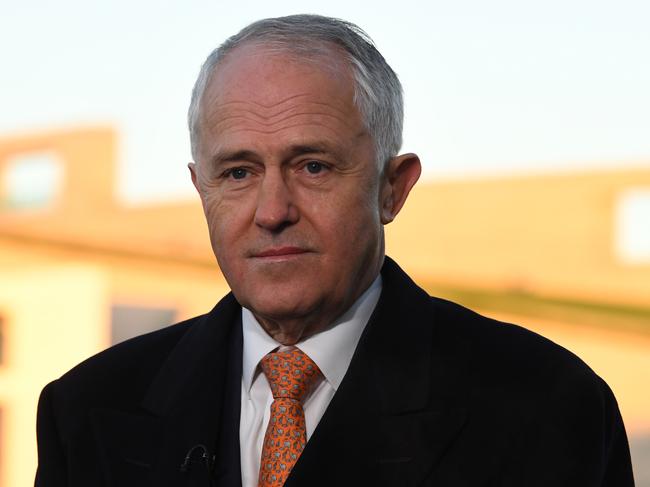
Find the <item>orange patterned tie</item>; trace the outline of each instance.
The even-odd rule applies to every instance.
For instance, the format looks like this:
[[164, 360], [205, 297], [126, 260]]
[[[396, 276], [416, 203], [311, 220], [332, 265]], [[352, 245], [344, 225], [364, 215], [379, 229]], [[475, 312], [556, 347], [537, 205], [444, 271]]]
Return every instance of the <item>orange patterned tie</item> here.
[[263, 444], [260, 466], [258, 487], [281, 487], [284, 483], [305, 446], [306, 440], [305, 417], [302, 403], [306, 395], [322, 375], [316, 364], [303, 352], [297, 348], [288, 351], [268, 353], [261, 361], [261, 367], [270, 385], [274, 400], [271, 405], [271, 413]]

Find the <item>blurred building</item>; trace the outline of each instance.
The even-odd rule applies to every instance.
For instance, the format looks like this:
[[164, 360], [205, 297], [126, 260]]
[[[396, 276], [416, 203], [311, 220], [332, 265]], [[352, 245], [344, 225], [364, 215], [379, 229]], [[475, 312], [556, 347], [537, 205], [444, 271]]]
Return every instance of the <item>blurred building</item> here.
[[[116, 134], [106, 127], [0, 139], [0, 486], [14, 487], [32, 484], [35, 465], [34, 421], [38, 394], [43, 386], [85, 358], [114, 343], [207, 311], [229, 290], [214, 261], [199, 201], [127, 207], [115, 199]], [[387, 228], [387, 251], [428, 290], [496, 317], [525, 324], [578, 353], [611, 385], [617, 395], [627, 425], [642, 457], [645, 439], [650, 435], [650, 292], [650, 169], [421, 183], [396, 221]]]

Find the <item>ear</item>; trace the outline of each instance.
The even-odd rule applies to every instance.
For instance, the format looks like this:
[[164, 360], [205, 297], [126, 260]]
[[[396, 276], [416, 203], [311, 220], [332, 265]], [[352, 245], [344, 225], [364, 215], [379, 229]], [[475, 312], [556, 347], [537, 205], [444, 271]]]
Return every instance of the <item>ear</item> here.
[[404, 204], [412, 188], [420, 177], [421, 171], [421, 164], [417, 155], [410, 153], [394, 157], [388, 163], [383, 172], [380, 205], [381, 221], [383, 225], [392, 222], [399, 212]]

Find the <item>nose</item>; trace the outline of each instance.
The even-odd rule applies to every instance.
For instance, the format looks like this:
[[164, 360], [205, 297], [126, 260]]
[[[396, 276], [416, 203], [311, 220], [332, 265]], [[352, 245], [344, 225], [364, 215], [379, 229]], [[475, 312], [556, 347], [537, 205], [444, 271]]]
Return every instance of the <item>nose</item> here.
[[299, 217], [299, 212], [293, 201], [290, 189], [286, 183], [283, 176], [280, 172], [275, 172], [267, 171], [264, 176], [260, 184], [255, 215], [255, 224], [262, 228], [275, 232], [279, 231], [288, 226], [297, 222]]

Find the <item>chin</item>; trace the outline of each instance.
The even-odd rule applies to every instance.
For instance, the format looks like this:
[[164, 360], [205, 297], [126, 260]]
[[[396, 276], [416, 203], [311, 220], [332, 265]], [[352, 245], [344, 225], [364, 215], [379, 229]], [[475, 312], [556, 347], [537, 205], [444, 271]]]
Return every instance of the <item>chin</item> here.
[[279, 294], [272, 295], [265, 299], [258, 297], [250, 301], [251, 310], [260, 315], [274, 320], [291, 319], [299, 318], [308, 314], [316, 308], [307, 301], [297, 298], [293, 298]]
[[272, 286], [255, 290], [250, 290], [239, 300], [242, 305], [250, 309], [255, 315], [276, 321], [291, 320], [298, 319], [306, 317], [320, 309], [323, 302], [320, 296], [305, 294], [305, 288], [319, 289], [312, 284], [308, 286], [284, 286], [280, 285]]

